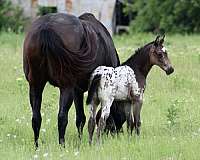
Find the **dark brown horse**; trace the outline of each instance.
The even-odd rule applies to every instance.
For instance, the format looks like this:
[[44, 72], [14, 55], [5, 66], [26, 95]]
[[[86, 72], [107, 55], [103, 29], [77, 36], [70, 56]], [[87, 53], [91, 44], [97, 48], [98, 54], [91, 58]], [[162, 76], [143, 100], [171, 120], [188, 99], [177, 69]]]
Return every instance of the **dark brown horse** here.
[[34, 133], [35, 146], [38, 147], [38, 142], [39, 134], [42, 118], [40, 113], [42, 98], [42, 93], [46, 83], [48, 82], [60, 89], [60, 95], [58, 119], [59, 144], [64, 145], [65, 141], [64, 135], [68, 121], [68, 112], [74, 99], [76, 111], [76, 124], [80, 138], [86, 119], [84, 112], [83, 103], [83, 94], [88, 88], [88, 78], [90, 77], [90, 73], [99, 65], [111, 66], [116, 67], [119, 63], [119, 59], [111, 37], [107, 30], [93, 15], [88, 13], [84, 14], [79, 17], [76, 17], [72, 15], [59, 13], [57, 14], [51, 14], [40, 17], [31, 26], [25, 38], [23, 53], [23, 66], [25, 75], [29, 85], [30, 102], [32, 109], [32, 126]]

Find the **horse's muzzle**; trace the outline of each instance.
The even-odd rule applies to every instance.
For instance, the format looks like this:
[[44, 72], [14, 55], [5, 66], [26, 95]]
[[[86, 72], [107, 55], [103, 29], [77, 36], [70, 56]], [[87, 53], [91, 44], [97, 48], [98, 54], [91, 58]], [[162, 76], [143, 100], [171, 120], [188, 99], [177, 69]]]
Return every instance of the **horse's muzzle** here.
[[169, 75], [173, 73], [174, 72], [174, 68], [173, 67], [169, 67], [166, 71], [166, 74]]

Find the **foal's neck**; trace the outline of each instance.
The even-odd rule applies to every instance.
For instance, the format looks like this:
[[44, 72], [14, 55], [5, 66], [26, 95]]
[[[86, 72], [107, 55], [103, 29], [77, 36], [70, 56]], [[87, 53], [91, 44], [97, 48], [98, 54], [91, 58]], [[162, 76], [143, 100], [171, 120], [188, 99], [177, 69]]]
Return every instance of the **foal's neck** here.
[[150, 55], [149, 57], [150, 47], [148, 46], [141, 48], [137, 50], [135, 54], [130, 57], [127, 61], [122, 64], [123, 65], [127, 65], [132, 68], [137, 76], [142, 76], [146, 78], [148, 74], [152, 67], [152, 64], [150, 62]]

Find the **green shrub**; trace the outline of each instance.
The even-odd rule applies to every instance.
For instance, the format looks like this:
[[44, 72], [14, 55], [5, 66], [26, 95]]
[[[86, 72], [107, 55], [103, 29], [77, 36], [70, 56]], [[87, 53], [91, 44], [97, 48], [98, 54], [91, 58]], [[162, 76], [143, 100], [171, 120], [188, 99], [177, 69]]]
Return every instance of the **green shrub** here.
[[10, 1], [6, 0], [0, 0], [0, 30], [8, 31], [19, 32], [23, 31], [27, 20], [28, 19], [23, 16], [23, 10], [18, 6], [14, 6]]
[[161, 31], [168, 32], [200, 32], [200, 20], [199, 16], [200, 10], [200, 1], [198, 0], [165, 0], [166, 1], [160, 0], [134, 0], [134, 2], [128, 4], [127, 7], [129, 9], [125, 9], [126, 12], [131, 11], [129, 10], [136, 12], [137, 14], [135, 18], [132, 22], [130, 26], [131, 31], [154, 32], [163, 32]]
[[55, 7], [46, 7], [40, 6], [38, 7], [38, 11], [37, 15], [41, 16], [49, 13], [56, 13], [57, 12], [57, 8]]

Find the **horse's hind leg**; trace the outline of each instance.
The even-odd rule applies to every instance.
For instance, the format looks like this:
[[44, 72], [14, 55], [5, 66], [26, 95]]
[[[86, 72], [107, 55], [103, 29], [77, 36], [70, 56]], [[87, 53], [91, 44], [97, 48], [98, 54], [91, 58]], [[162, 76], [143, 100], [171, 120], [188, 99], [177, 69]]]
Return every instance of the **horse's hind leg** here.
[[58, 124], [59, 140], [59, 144], [63, 145], [64, 148], [65, 145], [65, 137], [64, 139], [67, 123], [68, 125], [68, 112], [72, 104], [73, 100], [73, 89], [61, 89], [60, 87], [60, 96], [59, 107], [58, 120]]
[[41, 118], [40, 108], [41, 110], [42, 94], [43, 90], [46, 83], [41, 83], [43, 84], [37, 85], [29, 84], [30, 88], [29, 93], [30, 98], [30, 102], [32, 109], [32, 126], [34, 133], [34, 140], [36, 148], [38, 147], [38, 143], [39, 133], [41, 125], [42, 117]]
[[79, 137], [81, 140], [84, 124], [85, 126], [86, 118], [84, 111], [83, 100], [83, 95], [84, 93], [78, 89], [75, 89], [74, 94], [74, 100], [76, 111], [76, 124], [78, 131]]

